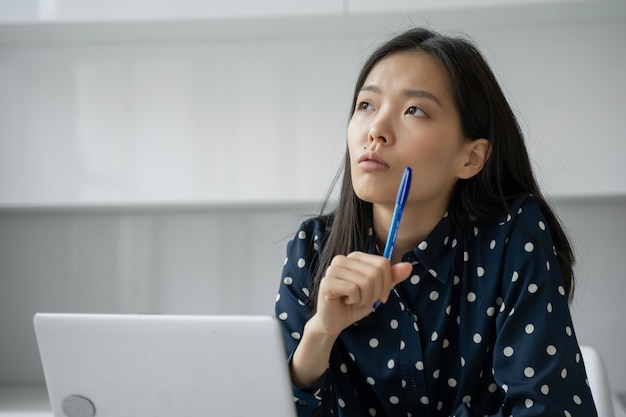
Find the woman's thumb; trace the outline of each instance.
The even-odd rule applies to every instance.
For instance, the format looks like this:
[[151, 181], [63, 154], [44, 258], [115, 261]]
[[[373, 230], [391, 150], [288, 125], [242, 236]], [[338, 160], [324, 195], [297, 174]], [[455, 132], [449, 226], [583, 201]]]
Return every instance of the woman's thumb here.
[[411, 275], [412, 269], [412, 264], [405, 262], [401, 262], [396, 264], [391, 267], [392, 275], [392, 281], [394, 285], [398, 284], [406, 279]]

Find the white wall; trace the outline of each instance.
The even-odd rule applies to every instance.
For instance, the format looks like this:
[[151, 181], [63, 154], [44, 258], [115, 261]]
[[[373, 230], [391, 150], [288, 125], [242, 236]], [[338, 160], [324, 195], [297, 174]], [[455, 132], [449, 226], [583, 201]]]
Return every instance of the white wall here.
[[[142, 39], [82, 41], [82, 35], [91, 33], [87, 28], [62, 41], [28, 40], [0, 41], [0, 155], [0, 206], [98, 204], [121, 204], [310, 201], [322, 198], [335, 167], [343, 155], [343, 135], [354, 78], [365, 55], [384, 38], [408, 24], [409, 17], [379, 27], [370, 20], [346, 20], [344, 25], [357, 27], [335, 35], [342, 21], [318, 19], [318, 33], [299, 33], [295, 19], [293, 37], [286, 27], [281, 33], [265, 38], [236, 20], [244, 35], [180, 40]], [[459, 17], [426, 20], [445, 32], [465, 32], [477, 42], [490, 61], [520, 117], [538, 173], [549, 194], [559, 196], [591, 196], [626, 195], [626, 167], [621, 158], [626, 149], [620, 115], [626, 114], [626, 84], [622, 78], [626, 63], [626, 11], [620, 16], [599, 19], [546, 22], [532, 20], [505, 25], [496, 19], [475, 27], [464, 25]], [[0, 25], [8, 37], [15, 25]], [[45, 31], [52, 38], [58, 31]], [[321, 28], [330, 27], [330, 36]]]

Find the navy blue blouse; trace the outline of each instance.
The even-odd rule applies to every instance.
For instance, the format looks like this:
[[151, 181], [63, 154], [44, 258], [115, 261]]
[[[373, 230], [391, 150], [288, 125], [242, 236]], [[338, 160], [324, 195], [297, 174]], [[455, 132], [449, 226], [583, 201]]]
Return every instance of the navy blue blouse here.
[[[316, 385], [300, 389], [293, 386], [298, 416], [566, 416], [592, 417], [597, 415], [586, 377], [584, 366], [572, 323], [562, 278], [549, 230], [537, 199], [529, 196], [519, 199], [510, 206], [510, 212], [490, 224], [469, 229], [456, 226], [446, 214], [426, 239], [401, 258], [413, 264], [412, 275], [397, 287], [386, 304], [381, 305], [366, 318], [344, 330], [333, 347], [328, 370]], [[283, 326], [287, 352], [290, 358], [297, 346], [311, 312], [308, 307], [313, 269], [321, 253], [327, 226], [319, 217], [304, 222], [287, 248], [287, 256], [275, 308], [276, 314]], [[372, 253], [375, 247], [375, 237], [371, 233]]]

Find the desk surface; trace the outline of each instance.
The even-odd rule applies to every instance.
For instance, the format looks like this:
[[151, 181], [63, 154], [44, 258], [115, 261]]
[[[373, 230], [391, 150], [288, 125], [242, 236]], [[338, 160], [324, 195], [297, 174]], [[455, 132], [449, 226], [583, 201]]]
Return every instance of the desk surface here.
[[[0, 417], [52, 417], [52, 413], [50, 407], [46, 388], [41, 386], [29, 387], [22, 387], [4, 386], [0, 385]], [[626, 417], [626, 406], [618, 397], [626, 399], [626, 393], [622, 393], [614, 396], [615, 413], [615, 417]]]

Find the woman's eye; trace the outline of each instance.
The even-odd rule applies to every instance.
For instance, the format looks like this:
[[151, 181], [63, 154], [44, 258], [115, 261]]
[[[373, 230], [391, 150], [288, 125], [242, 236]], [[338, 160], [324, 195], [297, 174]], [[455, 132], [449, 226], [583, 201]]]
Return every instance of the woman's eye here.
[[362, 110], [368, 110], [372, 107], [370, 103], [366, 102], [360, 102], [358, 106], [359, 109]]
[[412, 106], [407, 109], [407, 113], [412, 115], [421, 116], [426, 115], [426, 113], [420, 109], [421, 108], [414, 106]]

